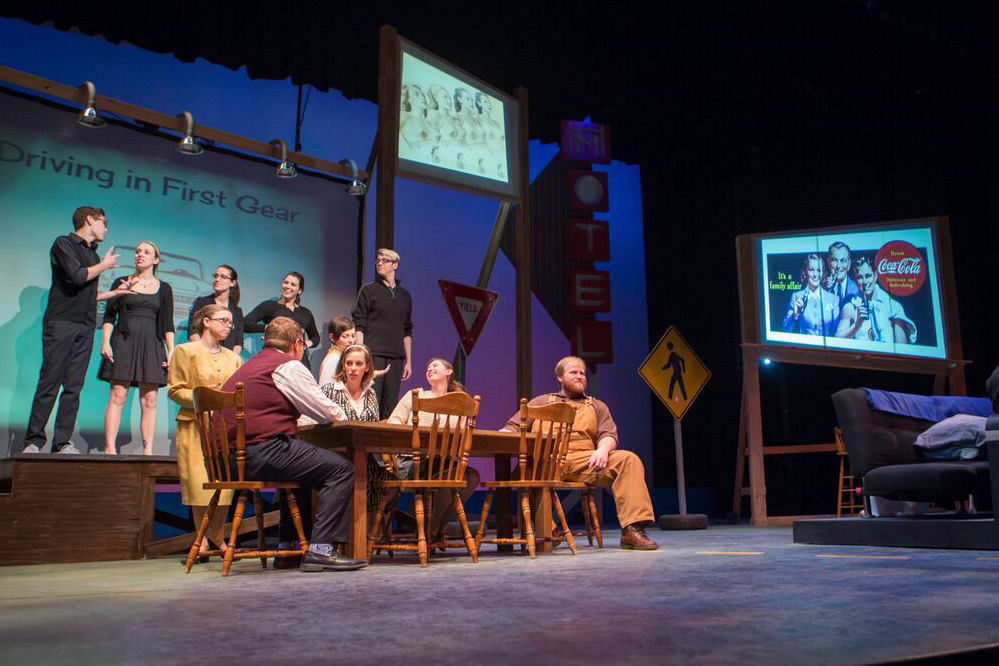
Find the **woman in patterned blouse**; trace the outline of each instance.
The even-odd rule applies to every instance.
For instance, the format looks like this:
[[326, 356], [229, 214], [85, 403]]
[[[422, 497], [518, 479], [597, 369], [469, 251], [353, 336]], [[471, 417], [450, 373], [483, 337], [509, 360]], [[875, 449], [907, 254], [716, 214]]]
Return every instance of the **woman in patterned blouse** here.
[[[374, 377], [374, 365], [369, 349], [363, 345], [350, 345], [344, 349], [338, 362], [333, 382], [322, 386], [323, 392], [345, 412], [347, 421], [362, 421], [375, 422], [379, 420], [378, 400], [372, 385]], [[378, 498], [375, 482], [388, 476], [381, 460], [369, 454], [367, 469], [368, 485], [367, 500], [369, 519], [373, 518]]]

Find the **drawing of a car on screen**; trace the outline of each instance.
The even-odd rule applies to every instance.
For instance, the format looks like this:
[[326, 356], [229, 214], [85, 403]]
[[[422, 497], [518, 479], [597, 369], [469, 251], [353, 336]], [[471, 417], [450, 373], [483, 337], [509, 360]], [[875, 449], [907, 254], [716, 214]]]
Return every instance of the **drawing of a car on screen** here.
[[[196, 297], [212, 292], [212, 282], [205, 276], [202, 263], [194, 258], [162, 251], [156, 277], [169, 283], [173, 290], [174, 302], [174, 326], [177, 331], [186, 331], [190, 309]], [[116, 252], [120, 254], [120, 264], [117, 268], [105, 271], [99, 277], [99, 291], [109, 291], [116, 278], [130, 275], [135, 271], [134, 260], [135, 247], [122, 245], [115, 248]], [[106, 302], [98, 302], [98, 327], [101, 322], [104, 314]]]

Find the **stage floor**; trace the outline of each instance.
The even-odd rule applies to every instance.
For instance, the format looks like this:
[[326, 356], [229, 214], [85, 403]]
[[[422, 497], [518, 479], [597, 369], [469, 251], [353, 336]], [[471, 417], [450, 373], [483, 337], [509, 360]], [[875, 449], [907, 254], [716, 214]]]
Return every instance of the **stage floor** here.
[[[311, 574], [260, 569], [259, 560], [236, 562], [229, 578], [221, 579], [219, 562], [199, 565], [186, 576], [177, 556], [158, 560], [0, 567], [0, 664], [189, 664], [227, 662], [253, 664], [330, 663], [536, 664], [862, 664], [999, 644], [999, 553], [793, 544], [790, 528], [719, 527], [699, 532], [648, 531], [663, 547], [654, 553], [618, 550], [619, 532], [607, 531], [604, 551], [583, 547], [576, 558], [564, 546], [531, 562], [526, 556], [500, 554], [488, 545], [478, 565], [458, 553], [434, 557], [425, 570], [408, 554], [384, 558], [360, 572]], [[962, 658], [958, 663], [985, 663]]]

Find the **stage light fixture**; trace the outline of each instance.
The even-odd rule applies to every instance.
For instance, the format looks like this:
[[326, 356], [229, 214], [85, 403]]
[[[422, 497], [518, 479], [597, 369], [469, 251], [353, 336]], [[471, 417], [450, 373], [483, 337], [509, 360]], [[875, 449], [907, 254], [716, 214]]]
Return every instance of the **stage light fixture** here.
[[177, 151], [186, 155], [198, 155], [202, 153], [203, 149], [193, 137], [193, 117], [190, 112], [184, 111], [180, 116], [184, 121], [185, 127], [184, 131], [185, 135], [177, 145]]
[[768, 357], [766, 357], [762, 359], [762, 361], [763, 365], [768, 366], [772, 364], [772, 359]]
[[96, 92], [95, 85], [90, 81], [86, 81], [80, 86], [86, 91], [87, 97], [87, 103], [86, 108], [79, 113], [77, 117], [77, 121], [80, 125], [93, 128], [104, 127], [105, 121], [97, 114], [95, 106]]
[[274, 139], [269, 144], [280, 148], [281, 163], [275, 168], [275, 175], [280, 178], [285, 179], [290, 179], [297, 176], [297, 170], [294, 164], [290, 163], [287, 158], [287, 147], [286, 142], [282, 139]]
[[358, 169], [356, 163], [347, 157], [339, 162], [341, 165], [350, 166], [352, 170], [352, 180], [346, 189], [347, 193], [353, 196], [362, 196], [366, 194], [367, 190], [367, 184], [358, 177]]

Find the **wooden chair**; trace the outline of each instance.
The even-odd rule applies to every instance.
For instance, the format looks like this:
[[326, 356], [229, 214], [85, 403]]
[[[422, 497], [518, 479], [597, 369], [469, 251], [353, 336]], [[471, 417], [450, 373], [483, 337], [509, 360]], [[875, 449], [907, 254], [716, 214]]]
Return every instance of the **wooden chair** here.
[[[565, 459], [575, 414], [571, 405], [564, 403], [554, 403], [534, 407], [528, 406], [526, 398], [520, 400], [520, 439], [518, 452], [517, 479], [506, 481], [490, 481], [482, 484], [487, 490], [479, 527], [475, 539], [477, 548], [481, 543], [526, 545], [531, 558], [536, 558], [536, 540], [528, 495], [531, 490], [550, 493], [553, 510], [558, 517], [562, 532], [560, 539], [565, 539], [574, 555], [578, 552], [572, 535], [555, 488], [586, 489], [585, 484], [564, 482], [562, 478]], [[521, 538], [484, 538], [486, 523], [493, 495], [498, 488], [518, 490], [523, 522]], [[533, 427], [528, 431], [528, 420], [533, 420]]]
[[[480, 401], [479, 395], [473, 398], [462, 392], [452, 392], [436, 398], [420, 398], [418, 389], [412, 392], [413, 416], [412, 445], [413, 458], [412, 479], [387, 479], [378, 482], [379, 500], [368, 541], [368, 560], [376, 549], [389, 551], [413, 550], [418, 552], [421, 566], [427, 567], [430, 548], [446, 547], [446, 537], [439, 539], [435, 535], [427, 536], [429, 519], [434, 494], [438, 491], [450, 491], [463, 532], [465, 545], [474, 563], [478, 561], [478, 549], [469, 530], [459, 490], [465, 487], [465, 473]], [[390, 489], [396, 489], [400, 492], [413, 492], [417, 527], [415, 543], [403, 538], [381, 538], [385, 514]], [[421, 447], [420, 411], [432, 413], [426, 447]]]
[[[279, 556], [285, 557], [303, 555], [308, 549], [298, 505], [293, 490], [302, 487], [294, 482], [249, 481], [245, 479], [246, 448], [245, 435], [244, 391], [242, 383], [237, 383], [235, 392], [225, 392], [207, 388], [194, 388], [194, 403], [205, 464], [209, 481], [203, 484], [203, 489], [215, 491], [199, 527], [186, 561], [186, 571], [190, 572], [212, 517], [217, 508], [223, 490], [235, 490], [236, 507], [227, 549], [224, 553], [222, 575], [227, 576], [235, 559], [259, 557], [263, 566], [267, 566], [267, 558]], [[264, 506], [260, 491], [265, 488], [274, 488], [286, 499], [302, 550], [266, 550], [264, 532]], [[253, 498], [258, 538], [257, 549], [237, 548], [236, 544], [248, 494]], [[229, 443], [223, 409], [235, 409], [236, 440], [233, 446]], [[209, 551], [209, 555], [220, 555], [220, 551]], [[234, 452], [235, 470], [230, 458]]]
[[[598, 548], [603, 549], [602, 532], [594, 495], [594, 490], [600, 490], [581, 482], [564, 479], [556, 488], [556, 490], [578, 490], [580, 494], [580, 502], [585, 524], [585, 529], [581, 531], [572, 531], [572, 536], [587, 536], [588, 545], [592, 547], [595, 540]], [[564, 535], [553, 535], [553, 541], [558, 544], [565, 540]]]
[[856, 480], [849, 468], [848, 455], [842, 437], [842, 430], [838, 427], [834, 427], [834, 435], [837, 453], [840, 461], [837, 501], [837, 518], [842, 517], [844, 507], [847, 511], [849, 516], [856, 516], [863, 507], [863, 503], [856, 491]]

